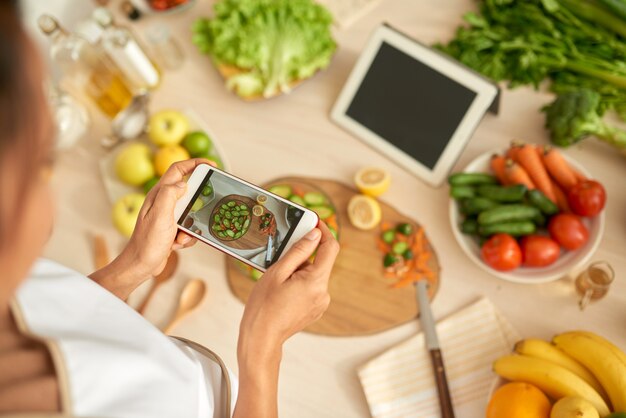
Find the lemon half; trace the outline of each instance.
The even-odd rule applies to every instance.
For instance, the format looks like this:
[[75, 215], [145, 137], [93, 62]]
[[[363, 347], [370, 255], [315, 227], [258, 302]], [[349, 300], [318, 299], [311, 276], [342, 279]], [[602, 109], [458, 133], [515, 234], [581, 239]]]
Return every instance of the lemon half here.
[[355, 174], [354, 181], [358, 189], [363, 193], [370, 196], [375, 197], [379, 196], [389, 189], [391, 181], [391, 177], [389, 173], [381, 168], [371, 167], [364, 167]]
[[347, 210], [349, 219], [353, 226], [362, 230], [370, 230], [378, 226], [381, 220], [381, 209], [379, 204], [376, 200], [369, 196], [363, 195], [355, 195], [350, 199]]

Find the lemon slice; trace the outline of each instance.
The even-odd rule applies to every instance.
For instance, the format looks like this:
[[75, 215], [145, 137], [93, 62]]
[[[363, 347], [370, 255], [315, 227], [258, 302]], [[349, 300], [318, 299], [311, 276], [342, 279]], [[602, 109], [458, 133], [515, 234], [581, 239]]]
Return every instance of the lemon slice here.
[[374, 228], [381, 222], [381, 209], [379, 203], [371, 197], [364, 195], [355, 195], [350, 199], [347, 210], [349, 219], [353, 226], [362, 230], [369, 230]]
[[363, 193], [370, 196], [375, 197], [379, 196], [389, 189], [391, 181], [391, 177], [389, 173], [382, 169], [373, 167], [364, 167], [355, 174], [354, 181], [358, 189]]
[[258, 205], [254, 205], [256, 206], [253, 206], [252, 211], [253, 215], [258, 216], [259, 216], [263, 215], [264, 211], [262, 206]]

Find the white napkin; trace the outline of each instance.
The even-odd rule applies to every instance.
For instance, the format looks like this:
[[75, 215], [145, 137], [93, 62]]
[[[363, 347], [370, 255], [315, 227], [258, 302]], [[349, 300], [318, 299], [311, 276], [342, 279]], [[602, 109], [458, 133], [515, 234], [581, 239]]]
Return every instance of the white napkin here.
[[[484, 417], [489, 394], [495, 377], [492, 371], [492, 364], [498, 357], [511, 353], [513, 346], [520, 338], [517, 332], [488, 299], [484, 298], [441, 321], [436, 326], [441, 345], [456, 416], [465, 418]], [[438, 395], [429, 354], [425, 347], [423, 334], [419, 334], [388, 350], [360, 367], [358, 372], [372, 416], [376, 418], [440, 418]]]

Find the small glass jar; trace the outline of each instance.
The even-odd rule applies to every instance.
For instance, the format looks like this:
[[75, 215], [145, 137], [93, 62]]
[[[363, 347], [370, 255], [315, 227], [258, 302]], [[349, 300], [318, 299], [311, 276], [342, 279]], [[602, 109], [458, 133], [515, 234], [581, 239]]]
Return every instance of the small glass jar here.
[[149, 28], [146, 33], [148, 41], [150, 42], [153, 49], [155, 58], [160, 66], [167, 69], [174, 70], [180, 68], [184, 60], [184, 54], [178, 42], [171, 36], [169, 28], [165, 25], [159, 24]]

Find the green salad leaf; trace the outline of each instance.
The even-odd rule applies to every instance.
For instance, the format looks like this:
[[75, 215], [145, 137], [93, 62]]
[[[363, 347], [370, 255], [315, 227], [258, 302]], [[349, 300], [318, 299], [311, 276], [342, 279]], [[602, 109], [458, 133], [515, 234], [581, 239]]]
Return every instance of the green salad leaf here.
[[308, 78], [317, 71], [328, 66], [336, 47], [330, 31], [332, 17], [326, 9], [312, 0], [220, 0], [214, 6], [214, 17], [198, 19], [193, 26], [193, 41], [201, 52], [211, 55], [217, 66], [233, 67], [230, 72], [223, 71], [227, 79], [226, 86], [244, 97], [260, 95], [269, 97], [282, 92], [288, 92], [294, 82]]

